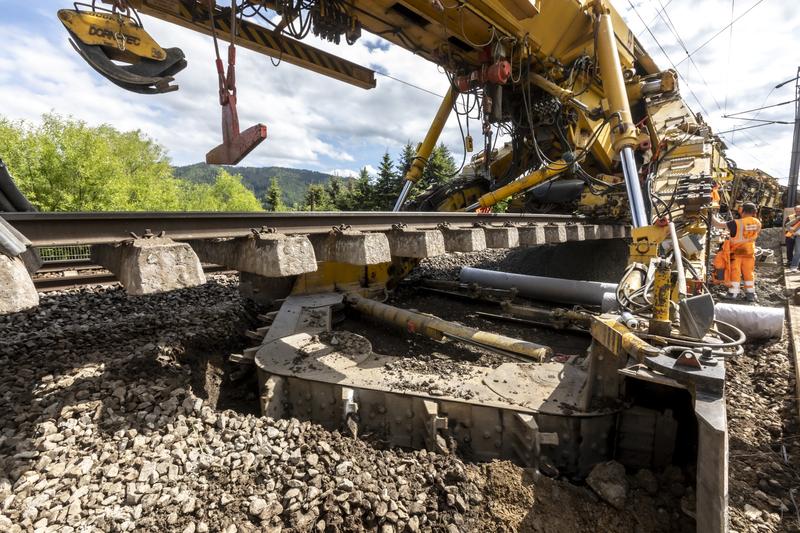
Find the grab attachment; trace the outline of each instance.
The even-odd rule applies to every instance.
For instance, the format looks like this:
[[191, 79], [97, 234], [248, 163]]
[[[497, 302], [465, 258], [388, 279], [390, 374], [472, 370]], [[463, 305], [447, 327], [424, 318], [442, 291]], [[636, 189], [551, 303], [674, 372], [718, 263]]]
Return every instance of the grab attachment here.
[[[206, 163], [210, 164], [231, 165], [236, 165], [267, 137], [267, 129], [266, 125], [259, 123], [241, 133], [236, 105], [237, 101], [235, 68], [236, 58], [235, 40], [236, 30], [236, 21], [235, 0], [231, 2], [231, 37], [228, 49], [228, 68], [226, 73], [220, 54], [216, 31], [212, 28], [212, 34], [216, 55], [216, 66], [218, 74], [219, 88], [219, 100], [222, 107], [222, 130], [223, 142], [206, 154]], [[211, 19], [211, 27], [215, 28], [214, 17], [215, 1], [209, 0], [209, 12]]]
[[[179, 48], [162, 48], [144, 29], [138, 15], [123, 1], [119, 1], [109, 10], [100, 11], [93, 5], [76, 3], [74, 9], [58, 10], [58, 17], [71, 36], [70, 43], [82, 58], [97, 72], [113, 83], [127, 90], [141, 94], [157, 94], [175, 91], [179, 87], [170, 83], [174, 81], [173, 76], [187, 66], [184, 54]], [[80, 11], [79, 6], [90, 7], [91, 11]]]

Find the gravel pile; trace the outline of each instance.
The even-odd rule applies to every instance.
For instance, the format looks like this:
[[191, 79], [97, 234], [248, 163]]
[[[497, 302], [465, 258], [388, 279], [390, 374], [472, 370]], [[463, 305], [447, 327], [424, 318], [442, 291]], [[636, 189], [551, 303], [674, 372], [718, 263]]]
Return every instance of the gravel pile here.
[[[672, 480], [681, 472], [621, 474], [612, 485], [614, 498], [590, 488], [540, 476], [506, 462], [471, 464], [455, 456], [389, 449], [374, 437], [357, 440], [300, 420], [274, 420], [259, 416], [255, 380], [224, 365], [225, 356], [250, 344], [240, 333], [253, 326], [256, 310], [239, 298], [236, 277], [214, 276], [206, 286], [149, 297], [128, 298], [120, 288], [97, 288], [47, 293], [36, 310], [0, 318], [0, 527], [0, 531], [179, 531], [187, 533], [257, 531], [433, 531], [636, 532], [690, 530], [691, 522], [680, 508], [692, 479]], [[800, 451], [792, 436], [797, 434], [793, 374], [785, 339], [757, 347], [729, 365], [728, 407], [731, 420], [731, 504], [735, 531], [791, 530], [797, 524], [792, 491], [799, 478], [793, 466]], [[430, 354], [444, 365], [448, 357]]]
[[[210, 364], [217, 354], [241, 347], [241, 336], [252, 314], [238, 296], [234, 281], [221, 278], [203, 287], [145, 298], [127, 299], [120, 289], [84, 290], [47, 296], [36, 312], [0, 318], [0, 363], [2, 367], [0, 414], [0, 531], [32, 530], [49, 531], [281, 531], [380, 529], [385, 532], [422, 529], [471, 530], [484, 496], [467, 478], [465, 467], [457, 458], [423, 452], [401, 453], [380, 450], [298, 420], [273, 420], [250, 413], [217, 409], [221, 399], [219, 369]], [[253, 406], [257, 405], [253, 388], [249, 389]]]
[[[791, 360], [788, 328], [783, 338], [747, 344], [744, 356], [728, 360], [726, 398], [730, 436], [729, 458], [731, 523], [733, 531], [800, 531], [800, 445], [794, 364]], [[782, 306], [786, 303], [782, 293], [783, 285], [782, 269], [771, 265], [757, 265], [757, 288], [762, 305]], [[759, 244], [763, 246], [780, 245], [780, 228], [771, 228]]]

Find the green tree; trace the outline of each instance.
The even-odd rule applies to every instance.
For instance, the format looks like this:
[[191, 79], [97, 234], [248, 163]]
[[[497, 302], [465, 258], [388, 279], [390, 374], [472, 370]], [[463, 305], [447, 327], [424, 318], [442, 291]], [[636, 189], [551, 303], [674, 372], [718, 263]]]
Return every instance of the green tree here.
[[341, 177], [337, 176], [332, 176], [325, 186], [325, 190], [331, 205], [336, 210], [348, 211], [352, 209], [352, 200], [348, 193], [348, 191]]
[[277, 176], [270, 179], [270, 184], [264, 198], [265, 208], [269, 211], [273, 211], [278, 212], [287, 210], [283, 200], [283, 193], [278, 182]]
[[376, 208], [379, 210], [390, 210], [393, 206], [400, 191], [401, 185], [400, 178], [394, 169], [394, 164], [387, 150], [384, 154], [379, 165], [375, 186]]
[[399, 157], [398, 166], [398, 173], [404, 178], [414, 161], [416, 154], [416, 148], [409, 140], [403, 147]]
[[355, 181], [354, 186], [353, 200], [357, 210], [362, 211], [370, 211], [376, 209], [375, 192], [373, 186], [371, 177], [366, 167], [361, 169], [358, 177]]
[[89, 127], [83, 122], [48, 114], [37, 127], [25, 122], [12, 122], [0, 118], [0, 152], [6, 160], [22, 191], [40, 209], [48, 211], [114, 210], [174, 210], [179, 208], [179, 184], [172, 176], [170, 163], [163, 149], [152, 140], [137, 131], [123, 133], [109, 126]]
[[422, 191], [432, 186], [437, 187], [450, 181], [454, 176], [457, 169], [456, 164], [449, 149], [441, 142], [433, 151], [424, 169], [422, 178], [418, 185], [418, 190]]
[[330, 198], [323, 185], [319, 184], [313, 184], [308, 187], [304, 199], [303, 210], [310, 211], [324, 211], [331, 210], [331, 203]]
[[263, 207], [253, 193], [242, 184], [240, 176], [231, 174], [223, 169], [219, 169], [214, 182], [210, 184], [182, 182], [182, 209], [190, 211], [262, 211]]
[[36, 207], [44, 211], [55, 211], [222, 210], [261, 210], [260, 204], [253, 194], [243, 186], [239, 177], [221, 171], [211, 184], [197, 185], [174, 178], [170, 161], [163, 147], [139, 131], [122, 132], [108, 125], [92, 127], [81, 121], [53, 114], [43, 115], [41, 124], [36, 125], [22, 121], [11, 121], [0, 116], [0, 154], [6, 162], [20, 189]]

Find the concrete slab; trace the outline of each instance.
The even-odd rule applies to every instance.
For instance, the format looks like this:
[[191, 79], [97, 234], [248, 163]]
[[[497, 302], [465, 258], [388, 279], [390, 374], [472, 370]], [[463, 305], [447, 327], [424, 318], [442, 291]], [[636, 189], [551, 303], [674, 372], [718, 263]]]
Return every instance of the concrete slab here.
[[721, 533], [728, 531], [729, 518], [728, 505], [728, 441], [725, 398], [708, 397], [698, 392], [695, 398], [695, 412], [698, 423], [698, 445], [696, 491], [697, 512], [696, 525], [698, 532]]
[[243, 238], [206, 240], [190, 242], [192, 247], [202, 261], [222, 265], [242, 272], [246, 272], [269, 278], [292, 276], [316, 271], [317, 267], [314, 249], [308, 237], [301, 235], [285, 235], [277, 233], [259, 232]]
[[584, 240], [593, 240], [597, 238], [597, 232], [598, 226], [593, 224], [583, 224]]
[[568, 223], [565, 225], [566, 241], [581, 241], [585, 240], [584, 231], [584, 227], [579, 224], [572, 224]]
[[521, 246], [538, 246], [546, 243], [544, 227], [537, 224], [531, 223], [524, 226], [519, 226], [518, 228], [519, 241]]
[[514, 248], [519, 246], [519, 234], [517, 228], [513, 226], [483, 226], [487, 248], [501, 249], [504, 248]]
[[107, 245], [94, 246], [92, 250], [92, 261], [112, 271], [117, 277], [130, 295], [141, 295], [157, 293], [205, 284], [206, 279], [199, 260], [189, 244], [176, 242], [164, 237], [135, 239], [117, 246]]
[[606, 224], [601, 224], [597, 226], [596, 235], [596, 239], [610, 239], [614, 238], [614, 231], [613, 226]]
[[480, 251], [486, 249], [486, 238], [483, 228], [455, 228], [445, 227], [440, 229], [444, 237], [445, 247], [447, 252], [471, 252]]
[[444, 238], [440, 230], [414, 230], [403, 228], [401, 229], [394, 229], [387, 234], [392, 257], [424, 258], [446, 254]]
[[544, 226], [545, 235], [545, 239], [547, 244], [554, 244], [566, 242], [567, 238], [565, 225], [556, 223], [549, 223]]
[[6, 314], [13, 313], [36, 307], [39, 303], [39, 297], [24, 261], [18, 257], [13, 257], [0, 253], [0, 314]]
[[317, 261], [329, 261], [363, 266], [391, 262], [391, 253], [388, 237], [383, 233], [367, 233], [346, 229], [342, 230], [338, 229], [311, 239]]

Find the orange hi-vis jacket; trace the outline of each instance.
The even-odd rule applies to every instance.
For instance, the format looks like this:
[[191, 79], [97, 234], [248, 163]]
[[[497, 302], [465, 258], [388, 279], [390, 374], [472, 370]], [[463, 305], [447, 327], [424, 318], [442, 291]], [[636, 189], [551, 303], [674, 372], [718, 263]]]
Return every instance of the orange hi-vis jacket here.
[[730, 238], [731, 250], [734, 255], [755, 256], [755, 243], [761, 229], [761, 223], [756, 217], [744, 217], [736, 221], [736, 235]]
[[800, 229], [800, 218], [795, 222], [794, 222], [790, 229], [786, 231], [785, 236], [785, 237], [789, 238], [793, 238], [794, 237], [797, 230]]

